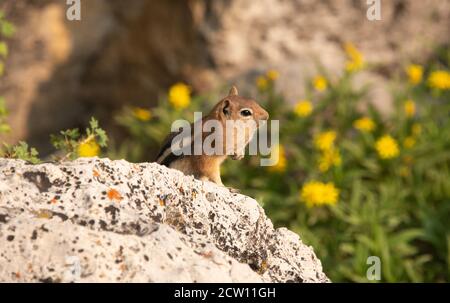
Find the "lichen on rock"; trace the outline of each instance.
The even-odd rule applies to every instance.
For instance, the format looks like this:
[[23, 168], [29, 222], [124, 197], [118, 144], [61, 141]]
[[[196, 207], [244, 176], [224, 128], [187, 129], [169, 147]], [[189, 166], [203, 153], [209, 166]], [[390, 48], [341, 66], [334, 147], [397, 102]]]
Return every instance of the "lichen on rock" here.
[[118, 282], [329, 282], [311, 247], [304, 245], [296, 234], [284, 228], [276, 229], [255, 200], [243, 195], [231, 193], [227, 189], [208, 182], [202, 182], [171, 169], [152, 163], [133, 163], [94, 158], [84, 158], [71, 162], [30, 165], [20, 160], [0, 159], [0, 281], [53, 282], [91, 281]]

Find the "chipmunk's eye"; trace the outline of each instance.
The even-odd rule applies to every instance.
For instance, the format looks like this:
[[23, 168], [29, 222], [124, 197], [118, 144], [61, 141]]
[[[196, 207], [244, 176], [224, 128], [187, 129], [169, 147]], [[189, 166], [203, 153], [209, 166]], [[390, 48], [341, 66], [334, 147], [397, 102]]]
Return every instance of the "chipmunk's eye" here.
[[252, 111], [248, 109], [242, 109], [240, 112], [241, 116], [247, 117], [252, 115]]

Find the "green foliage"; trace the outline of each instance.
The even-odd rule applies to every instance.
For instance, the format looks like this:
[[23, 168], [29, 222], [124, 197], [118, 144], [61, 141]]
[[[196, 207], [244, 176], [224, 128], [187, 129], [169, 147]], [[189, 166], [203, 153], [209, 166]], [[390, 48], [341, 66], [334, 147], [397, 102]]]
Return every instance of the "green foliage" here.
[[81, 135], [79, 129], [71, 129], [62, 131], [57, 135], [51, 135], [50, 140], [53, 146], [65, 155], [59, 159], [61, 160], [70, 159], [75, 159], [80, 156], [85, 156], [79, 154], [83, 151], [80, 152], [80, 147], [87, 146], [88, 151], [93, 154], [88, 156], [95, 156], [99, 154], [100, 149], [95, 147], [91, 148], [89, 144], [93, 142], [100, 147], [106, 147], [107, 145], [108, 138], [105, 131], [99, 127], [98, 121], [92, 117], [88, 128], [86, 128], [85, 135]]
[[4, 144], [4, 146], [0, 151], [0, 157], [7, 158], [21, 159], [29, 162], [33, 164], [36, 164], [40, 162], [40, 160], [38, 157], [38, 151], [34, 148], [29, 148], [28, 144], [25, 142], [21, 141], [16, 145], [12, 145]]
[[0, 134], [10, 132], [10, 127], [7, 123], [6, 119], [8, 115], [8, 112], [6, 108], [6, 104], [4, 98], [0, 96]]
[[[29, 148], [27, 143], [21, 141], [16, 145], [3, 144], [0, 148], [0, 157], [21, 159], [29, 162], [35, 164], [40, 162], [36, 148]], [[3, 40], [11, 37], [14, 33], [15, 29], [13, 25], [5, 19], [2, 11], [0, 11], [0, 76], [2, 76], [4, 72], [4, 61], [9, 54], [7, 42]], [[6, 106], [6, 100], [0, 95], [0, 134], [10, 133], [11, 129], [7, 121], [8, 112]]]
[[[11, 37], [14, 31], [14, 27], [9, 22], [5, 20], [4, 15], [2, 11], [0, 11], [0, 76], [2, 76], [4, 72], [4, 65], [3, 60], [5, 60], [8, 55], [8, 45], [3, 39]], [[6, 118], [8, 113], [6, 107], [6, 103], [3, 97], [0, 96], [0, 134], [10, 132], [10, 127], [6, 122]]]
[[[446, 48], [437, 59], [424, 67], [424, 75], [418, 83], [409, 82], [405, 74], [392, 80], [393, 112], [382, 115], [377, 108], [365, 103], [369, 86], [354, 89], [355, 67], [338, 77], [328, 76], [324, 68], [319, 69], [328, 82], [325, 91], [317, 91], [312, 79], [305, 83], [306, 93], [298, 98], [311, 101], [314, 107], [311, 114], [300, 115], [293, 109], [290, 101], [276, 91], [274, 83], [281, 80], [268, 74], [258, 79], [259, 95], [256, 99], [269, 111], [271, 118], [280, 120], [280, 142], [283, 149], [281, 156], [284, 160], [274, 167], [260, 167], [258, 157], [246, 157], [241, 161], [226, 161], [222, 173], [224, 183], [257, 199], [277, 226], [285, 226], [299, 233], [307, 244], [312, 245], [322, 262], [325, 271], [333, 281], [350, 281], [367, 282], [368, 256], [378, 256], [381, 260], [381, 282], [450, 281], [450, 183], [450, 91], [429, 86], [428, 76], [436, 69], [449, 71], [450, 51]], [[174, 109], [164, 97], [151, 112], [152, 118], [147, 121], [140, 120], [134, 109], [126, 109], [116, 120], [130, 131], [130, 138], [116, 148], [110, 155], [124, 157], [136, 161], [149, 160], [149, 151], [160, 145], [175, 119], [193, 120], [192, 111], [209, 109], [218, 98], [213, 95], [194, 97], [189, 107], [182, 110]], [[304, 184], [312, 180], [334, 184], [339, 190], [339, 201], [323, 206], [307, 207], [300, 195]], [[334, 131], [337, 136], [333, 146], [342, 160], [324, 168], [320, 166], [324, 152], [318, 150], [314, 142], [317, 135], [326, 131]], [[391, 137], [398, 150], [383, 146], [381, 150], [393, 152], [391, 157], [382, 158], [376, 148], [379, 139], [387, 135]], [[363, 132], [355, 127], [355, 121], [364, 117], [373, 121], [375, 129]], [[356, 50], [350, 50], [353, 60], [360, 60], [353, 67], [363, 66]], [[412, 100], [415, 108], [406, 108], [408, 98]]]
[[2, 76], [4, 72], [4, 61], [8, 55], [8, 46], [5, 40], [6, 39], [12, 37], [15, 31], [15, 27], [9, 22], [6, 20], [2, 11], [0, 11], [0, 76]]

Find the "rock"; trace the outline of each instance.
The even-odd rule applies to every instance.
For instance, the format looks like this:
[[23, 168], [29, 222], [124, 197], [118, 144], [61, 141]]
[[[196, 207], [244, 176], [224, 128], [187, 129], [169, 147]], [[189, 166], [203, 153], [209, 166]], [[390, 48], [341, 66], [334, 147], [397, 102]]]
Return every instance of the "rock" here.
[[0, 159], [0, 281], [45, 282], [97, 281], [112, 282], [304, 282], [329, 282], [312, 248], [304, 245], [296, 234], [284, 228], [275, 229], [263, 210], [254, 199], [243, 195], [230, 193], [227, 189], [208, 182], [201, 182], [174, 170], [152, 163], [133, 163], [94, 158], [84, 158], [71, 162], [30, 165], [21, 160]]

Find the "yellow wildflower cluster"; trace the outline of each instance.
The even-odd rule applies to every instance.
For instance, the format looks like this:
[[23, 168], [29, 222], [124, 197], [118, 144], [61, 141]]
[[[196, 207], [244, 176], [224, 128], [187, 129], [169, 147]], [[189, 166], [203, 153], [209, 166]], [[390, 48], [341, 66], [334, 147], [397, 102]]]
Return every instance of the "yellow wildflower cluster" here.
[[410, 64], [406, 69], [406, 72], [408, 76], [410, 84], [416, 85], [418, 84], [422, 81], [423, 75], [423, 67], [419, 65], [414, 64]]
[[319, 134], [314, 138], [314, 145], [321, 153], [318, 159], [318, 167], [321, 172], [325, 172], [329, 170], [333, 166], [340, 166], [342, 161], [339, 150], [335, 146], [335, 142], [337, 135], [335, 131], [327, 131]]
[[416, 111], [416, 106], [414, 101], [412, 100], [406, 100], [404, 104], [404, 111], [406, 116], [409, 117], [413, 117], [415, 115]]
[[328, 205], [334, 205], [337, 203], [339, 195], [339, 191], [333, 183], [324, 183], [315, 181], [311, 181], [304, 184], [300, 192], [300, 199], [305, 202], [308, 207]]
[[414, 147], [416, 145], [417, 141], [417, 137], [421, 134], [422, 128], [420, 124], [416, 123], [414, 123], [411, 127], [411, 135], [407, 136], [403, 141], [403, 147], [407, 148], [405, 149], [410, 149]]
[[100, 147], [96, 141], [95, 139], [94, 139], [82, 142], [78, 145], [77, 152], [79, 157], [94, 157], [99, 155], [100, 151]]
[[432, 88], [438, 89], [441, 90], [449, 90], [450, 88], [450, 73], [446, 71], [442, 70], [438, 70], [431, 73], [428, 79], [428, 85]]
[[269, 81], [266, 77], [262, 76], [259, 76], [256, 81], [257, 86], [259, 90], [263, 91], [267, 89], [269, 85]]
[[177, 109], [183, 109], [189, 106], [189, 105], [191, 101], [191, 95], [190, 97], [191, 90], [189, 86], [183, 83], [177, 83], [170, 87], [169, 92], [169, 101], [174, 108]]
[[326, 78], [325, 77], [321, 75], [317, 75], [313, 80], [313, 85], [316, 90], [320, 92], [324, 91], [326, 90], [328, 86], [328, 82]]
[[332, 166], [340, 166], [342, 162], [341, 156], [339, 150], [335, 149], [336, 148], [331, 148], [331, 149], [323, 151], [319, 158], [319, 169], [321, 172], [325, 172], [329, 170]]
[[269, 80], [274, 81], [276, 81], [279, 77], [279, 72], [275, 70], [272, 69], [272, 70], [267, 71], [266, 76]]
[[396, 140], [390, 136], [386, 135], [377, 140], [375, 147], [381, 159], [389, 159], [397, 157], [400, 153], [398, 145]]
[[346, 63], [346, 68], [347, 72], [354, 72], [360, 70], [364, 67], [364, 58], [362, 54], [354, 45], [350, 43], [346, 43], [344, 47], [348, 60]]
[[278, 145], [272, 148], [272, 153], [271, 157], [277, 159], [278, 159], [278, 161], [275, 165], [271, 166], [269, 166], [269, 171], [279, 173], [284, 172], [286, 169], [287, 161], [284, 146], [280, 145]]
[[149, 121], [151, 118], [151, 114], [150, 110], [138, 107], [133, 109], [133, 114], [137, 119], [146, 122], [144, 121]]
[[415, 146], [416, 142], [416, 140], [413, 136], [410, 136], [406, 137], [403, 141], [403, 146], [407, 149], [409, 149]]
[[422, 130], [422, 126], [420, 124], [416, 123], [414, 123], [411, 128], [411, 131], [414, 136], [419, 136], [421, 134]]
[[298, 102], [297, 102], [294, 108], [294, 112], [297, 116], [301, 117], [305, 117], [309, 116], [312, 112], [313, 110], [313, 106], [311, 102], [307, 100], [302, 100]]
[[314, 138], [314, 143], [317, 149], [324, 151], [331, 149], [334, 147], [334, 143], [338, 134], [334, 131], [327, 131], [319, 134]]
[[373, 120], [371, 118], [367, 117], [363, 117], [354, 121], [353, 126], [358, 130], [362, 132], [372, 132], [375, 128], [375, 124]]
[[256, 83], [257, 86], [260, 91], [264, 91], [268, 89], [268, 87], [276, 81], [279, 77], [279, 72], [273, 69], [272, 70], [268, 70], [265, 75], [262, 75], [257, 78]]

